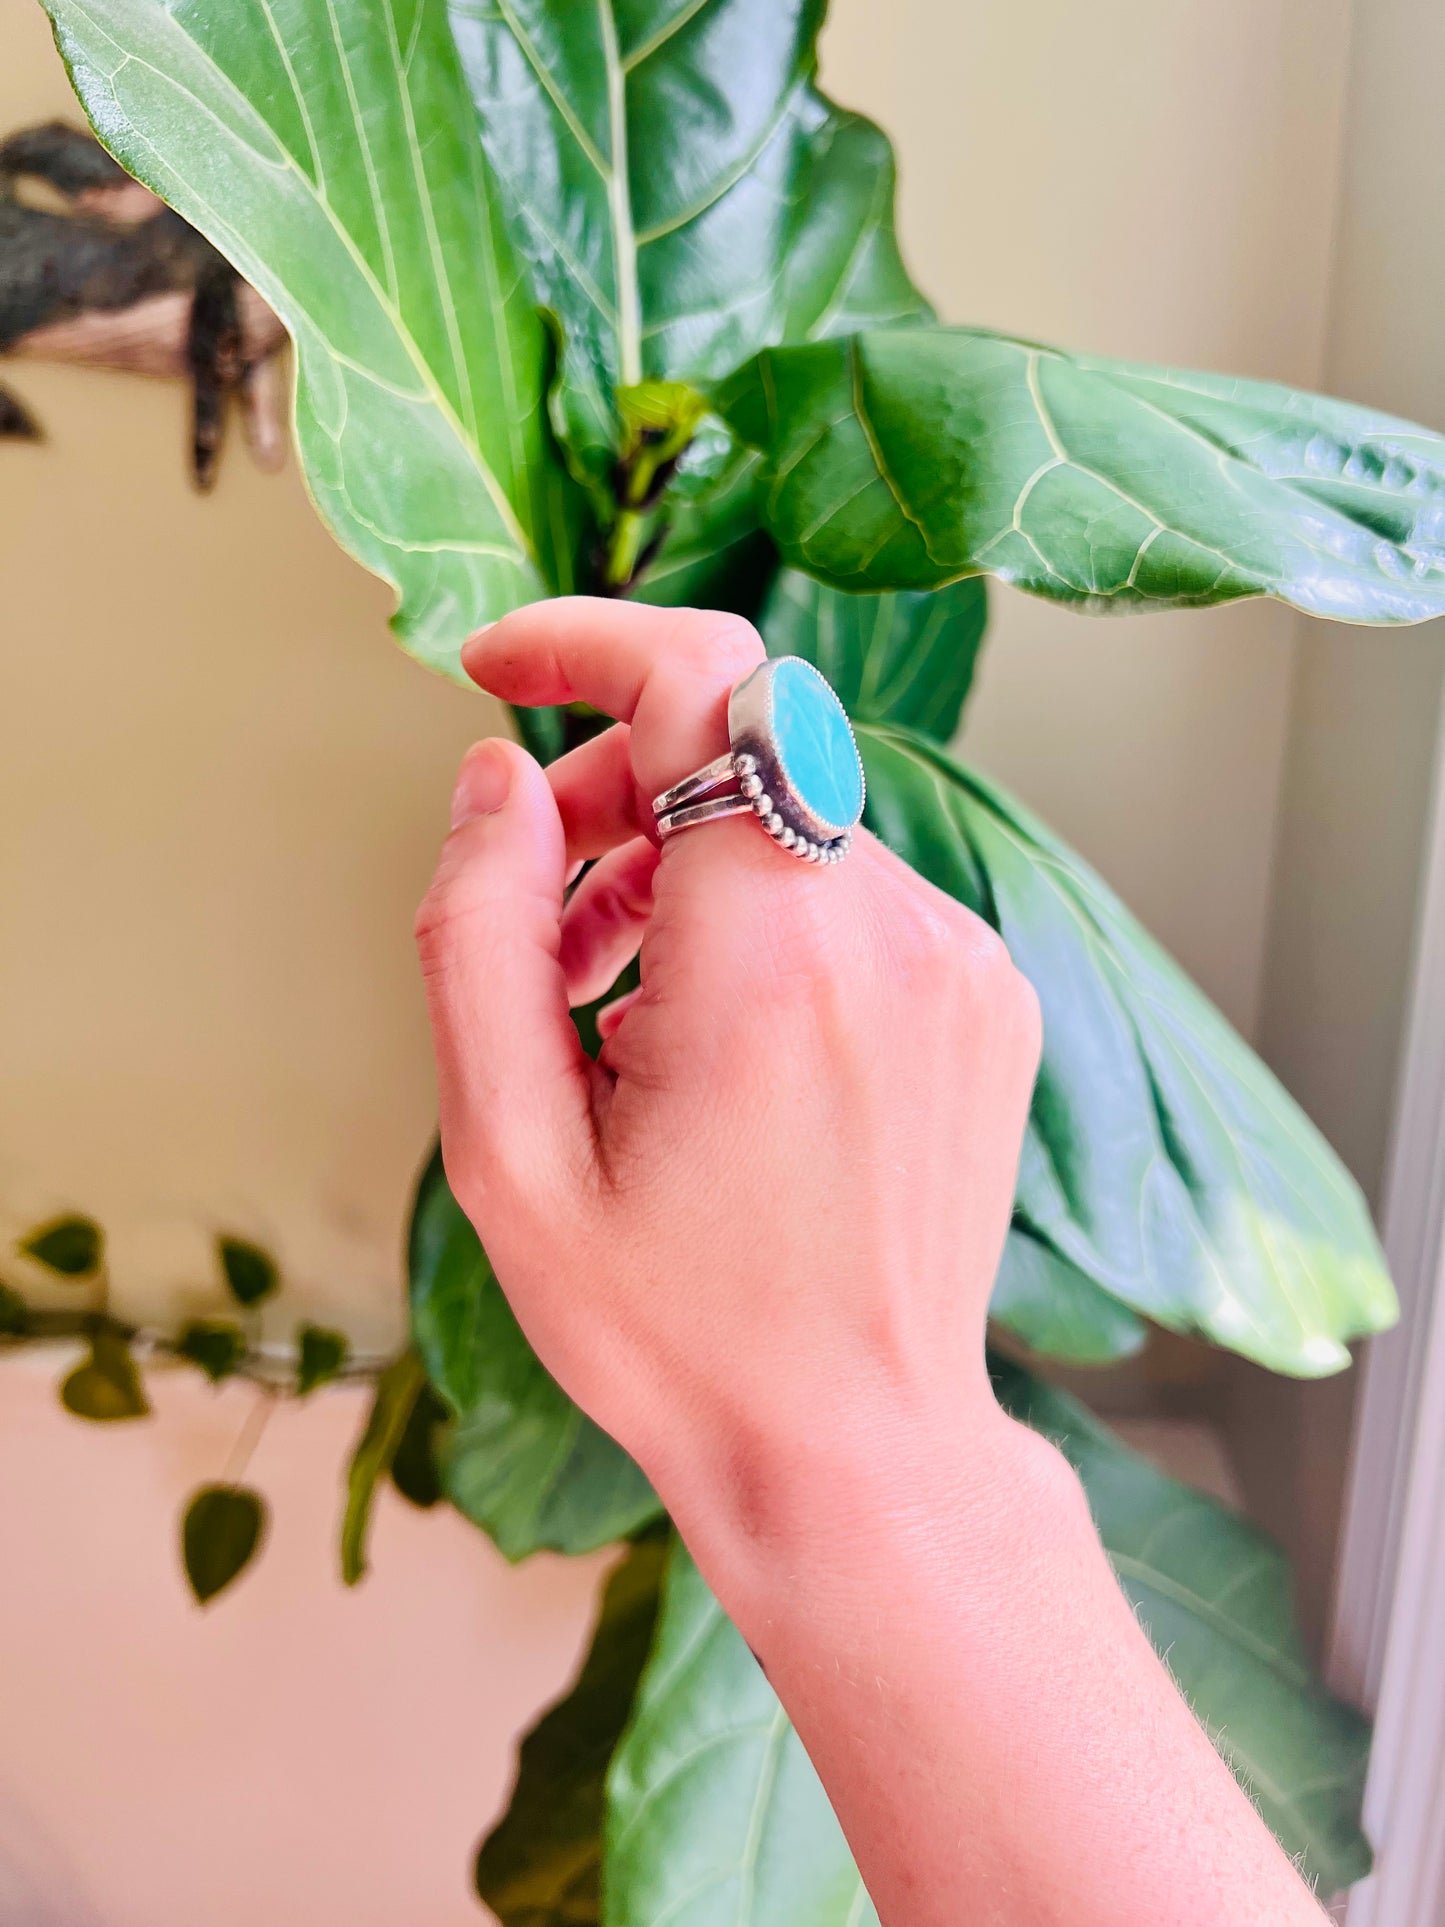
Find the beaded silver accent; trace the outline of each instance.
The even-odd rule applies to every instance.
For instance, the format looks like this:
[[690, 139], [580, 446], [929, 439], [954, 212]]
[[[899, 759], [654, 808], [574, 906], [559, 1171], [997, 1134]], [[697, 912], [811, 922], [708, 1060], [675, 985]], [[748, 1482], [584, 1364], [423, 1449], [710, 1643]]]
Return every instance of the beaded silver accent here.
[[728, 724], [733, 747], [654, 798], [653, 809], [660, 835], [666, 839], [683, 830], [737, 814], [754, 813], [772, 839], [800, 860], [823, 867], [841, 861], [851, 847], [852, 830], [833, 835], [833, 826], [818, 818], [793, 789], [770, 734], [768, 686], [776, 663], [766, 663], [740, 681], [729, 699]]

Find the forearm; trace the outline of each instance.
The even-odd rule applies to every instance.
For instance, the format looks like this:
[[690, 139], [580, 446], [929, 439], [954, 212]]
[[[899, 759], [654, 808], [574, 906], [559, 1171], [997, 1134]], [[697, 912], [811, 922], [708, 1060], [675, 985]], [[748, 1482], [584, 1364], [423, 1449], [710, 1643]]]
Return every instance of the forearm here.
[[1198, 1726], [1144, 1637], [1101, 1549], [1074, 1474], [1053, 1447], [1004, 1418], [990, 1403], [983, 1418], [949, 1419], [899, 1441], [803, 1448], [815, 1458], [751, 1486], [745, 1510], [696, 1517], [694, 1552], [780, 1694], [826, 1785], [886, 1927], [955, 1927], [961, 1917], [994, 1927], [1245, 1927], [1318, 1927], [1320, 1911]]

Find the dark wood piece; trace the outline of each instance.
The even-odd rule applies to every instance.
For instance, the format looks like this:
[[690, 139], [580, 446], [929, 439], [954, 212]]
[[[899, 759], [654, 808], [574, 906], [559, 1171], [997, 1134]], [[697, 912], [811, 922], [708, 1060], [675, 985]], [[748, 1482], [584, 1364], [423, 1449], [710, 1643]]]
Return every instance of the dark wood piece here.
[[[241, 401], [253, 453], [263, 466], [276, 466], [285, 448], [279, 420], [259, 418], [280, 405], [279, 384], [262, 373], [284, 344], [284, 330], [270, 309], [202, 235], [125, 173], [92, 137], [56, 121], [18, 132], [0, 143], [0, 355], [68, 361], [189, 380], [193, 397], [191, 469], [198, 488], [213, 483], [230, 400]], [[0, 388], [0, 437], [39, 439], [39, 427], [19, 399]]]

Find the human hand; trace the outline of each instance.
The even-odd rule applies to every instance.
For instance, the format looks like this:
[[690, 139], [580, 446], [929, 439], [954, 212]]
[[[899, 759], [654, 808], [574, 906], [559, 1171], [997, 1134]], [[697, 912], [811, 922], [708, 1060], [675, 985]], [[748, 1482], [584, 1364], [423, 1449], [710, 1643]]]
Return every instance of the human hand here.
[[[578, 599], [537, 604], [506, 617], [467, 645], [466, 669], [488, 691], [522, 705], [586, 700], [619, 723], [545, 771], [510, 741], [481, 742], [462, 764], [449, 839], [416, 926], [436, 1041], [445, 1168], [531, 1343], [563, 1388], [639, 1461], [688, 1537], [767, 1534], [799, 1488], [815, 1506], [820, 1481], [848, 1482], [863, 1459], [896, 1458], [968, 1409], [982, 1426], [998, 1418], [982, 1364], [985, 1312], [1011, 1210], [1015, 1170], [1039, 1049], [1038, 1004], [993, 931], [860, 832], [845, 863], [818, 870], [783, 855], [746, 816], [683, 833], [658, 851], [648, 799], [727, 748], [727, 694], [765, 654], [754, 630], [730, 616]], [[601, 1060], [583, 1053], [567, 1009], [602, 994], [641, 944], [641, 988], [604, 1016]], [[566, 881], [582, 858], [599, 860], [567, 898]]]
[[[1173, 1688], [1113, 1577], [1076, 1479], [1051, 1445], [1003, 1417], [988, 1388], [981, 1343], [1039, 1048], [1038, 1006], [991, 930], [860, 833], [845, 863], [813, 869], [782, 853], [744, 816], [655, 843], [648, 799], [725, 750], [728, 691], [764, 654], [751, 628], [726, 616], [575, 599], [522, 609], [473, 640], [464, 660], [485, 689], [524, 705], [587, 700], [620, 724], [545, 771], [514, 744], [481, 743], [464, 762], [442, 862], [417, 924], [436, 1040], [445, 1167], [530, 1341], [558, 1381], [647, 1471], [717, 1597], [752, 1646], [818, 1770], [885, 1927], [950, 1927], [965, 1893], [971, 1914], [1008, 1926], [1318, 1922], [1315, 1904]], [[582, 1052], [567, 1007], [602, 994], [641, 941], [642, 988], [612, 1010], [599, 1063]], [[567, 878], [583, 859], [598, 859], [567, 899]]]

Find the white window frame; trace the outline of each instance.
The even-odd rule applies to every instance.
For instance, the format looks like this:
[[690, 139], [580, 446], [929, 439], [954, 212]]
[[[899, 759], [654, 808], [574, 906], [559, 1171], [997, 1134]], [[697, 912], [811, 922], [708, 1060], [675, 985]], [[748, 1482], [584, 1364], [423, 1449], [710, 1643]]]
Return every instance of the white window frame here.
[[1351, 1892], [1344, 1917], [1349, 1927], [1445, 1927], [1445, 739], [1440, 738], [1427, 835], [1412, 981], [1382, 1218], [1384, 1240], [1401, 1300], [1401, 1323], [1370, 1346], [1358, 1404], [1328, 1657], [1331, 1684], [1348, 1698], [1377, 1710], [1363, 1820], [1376, 1849], [1376, 1871]]

